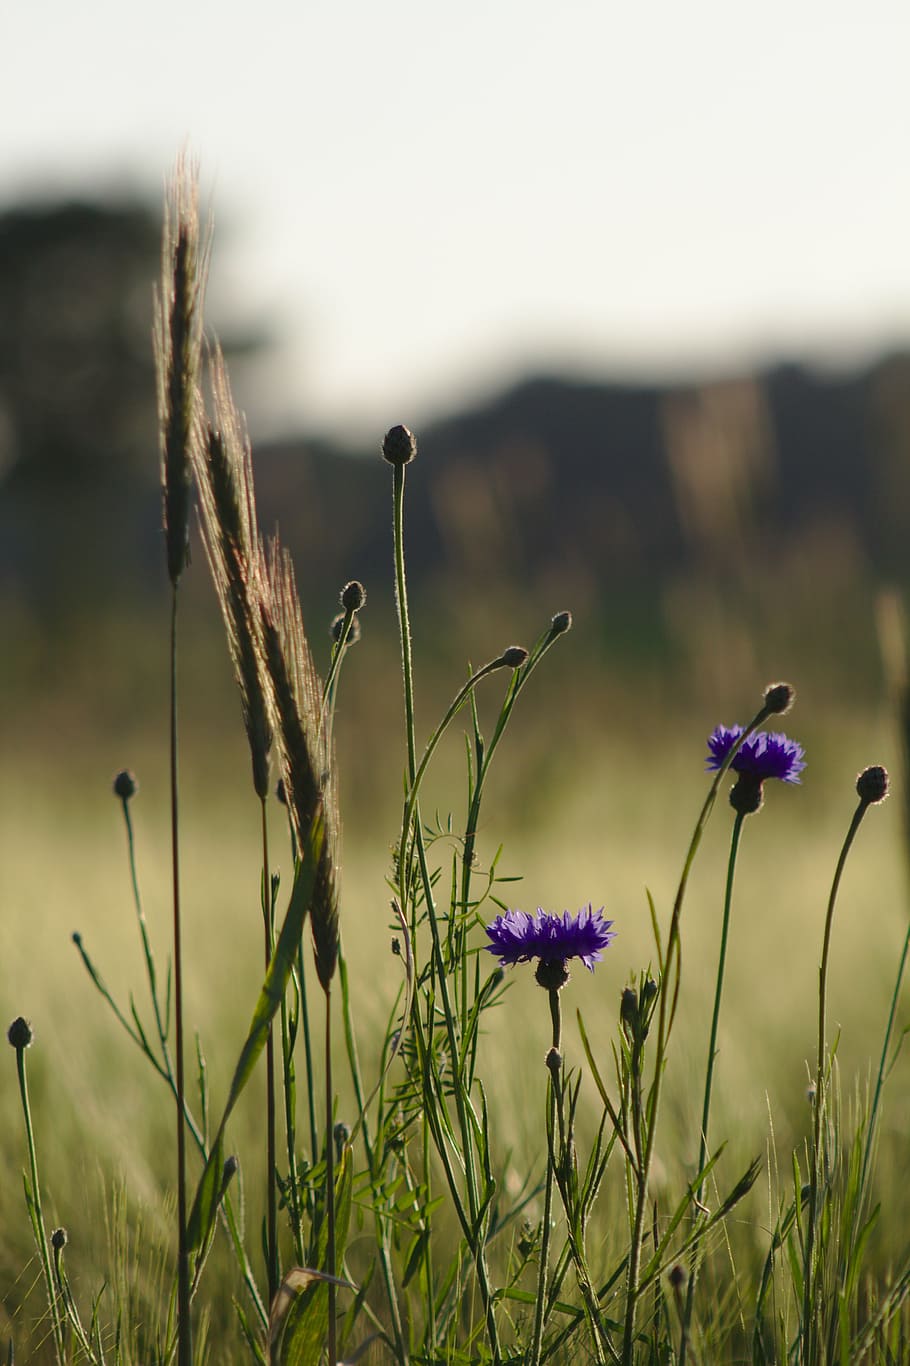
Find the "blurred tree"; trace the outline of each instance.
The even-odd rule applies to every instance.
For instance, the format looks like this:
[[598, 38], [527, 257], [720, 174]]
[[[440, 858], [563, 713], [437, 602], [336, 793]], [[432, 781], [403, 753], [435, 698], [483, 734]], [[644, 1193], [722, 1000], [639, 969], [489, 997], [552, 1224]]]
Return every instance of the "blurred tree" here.
[[[133, 594], [159, 556], [158, 445], [152, 340], [153, 286], [160, 273], [160, 210], [144, 204], [67, 203], [17, 207], [0, 216], [0, 583], [5, 593], [59, 622], [92, 596], [92, 607]], [[262, 345], [262, 338], [246, 339], [242, 346], [229, 338], [224, 350], [232, 357]]]

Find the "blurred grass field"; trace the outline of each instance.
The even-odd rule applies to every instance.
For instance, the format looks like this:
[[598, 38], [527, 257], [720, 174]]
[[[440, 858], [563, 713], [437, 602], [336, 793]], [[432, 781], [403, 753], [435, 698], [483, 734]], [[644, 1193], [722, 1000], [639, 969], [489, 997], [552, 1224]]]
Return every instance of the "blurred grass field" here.
[[[0, 788], [4, 930], [0, 997], [7, 1019], [24, 1013], [36, 1030], [28, 1062], [48, 1219], [70, 1230], [69, 1266], [77, 1291], [90, 1298], [112, 1272], [109, 1210], [121, 1185], [129, 1191], [129, 1226], [141, 1218], [149, 1247], [170, 1250], [165, 1215], [173, 1200], [172, 1103], [94, 990], [70, 939], [75, 929], [120, 1004], [149, 1015], [121, 813], [109, 785], [116, 769], [132, 766], [142, 785], [133, 807], [143, 899], [159, 964], [168, 956], [170, 878], [163, 673], [128, 627], [97, 646], [94, 694], [89, 675], [20, 699], [22, 725], [7, 722]], [[908, 913], [897, 731], [884, 699], [837, 705], [822, 669], [813, 669], [785, 725], [808, 751], [803, 787], [769, 791], [763, 811], [747, 823], [738, 867], [711, 1139], [729, 1138], [719, 1180], [729, 1183], [773, 1138], [786, 1182], [790, 1150], [810, 1132], [807, 1083], [814, 1063], [818, 967], [826, 898], [838, 850], [855, 803], [852, 780], [865, 763], [885, 762], [897, 778], [895, 798], [866, 822], [847, 869], [835, 924], [829, 1014], [846, 1099], [876, 1065]], [[576, 628], [523, 698], [485, 804], [478, 856], [485, 867], [504, 844], [498, 874], [522, 878], [493, 889], [506, 904], [532, 910], [605, 906], [619, 933], [595, 978], [577, 968], [565, 998], [567, 1065], [582, 1061], [574, 1011], [580, 1010], [603, 1074], [609, 1078], [621, 989], [654, 959], [646, 888], [665, 929], [684, 852], [704, 791], [705, 736], [716, 723], [747, 719], [768, 679], [757, 676], [753, 688], [673, 688], [665, 678], [611, 678]], [[260, 985], [259, 830], [244, 738], [223, 646], [202, 631], [189, 634], [182, 669], [182, 821], [187, 1017], [205, 1047], [214, 1110], [219, 1108]], [[386, 876], [398, 827], [403, 755], [395, 642], [366, 622], [365, 637], [347, 664], [337, 723], [344, 828], [342, 926], [365, 1076], [376, 1073], [376, 1049], [402, 977], [391, 950]], [[678, 1191], [694, 1160], [731, 815], [719, 802], [690, 883], [683, 933], [683, 987], [658, 1152], [658, 1172]], [[517, 969], [486, 1030], [481, 1068], [491, 1090], [493, 1128], [506, 1182], [543, 1167], [546, 1012], [530, 972]], [[38, 1278], [21, 1192], [24, 1140], [10, 1055], [0, 1111], [3, 1217], [0, 1223], [0, 1338], [21, 1334], [41, 1299], [27, 1294]], [[889, 1215], [876, 1235], [881, 1267], [901, 1248], [908, 1207], [900, 1153], [910, 1124], [907, 1058], [901, 1057], [887, 1085], [877, 1189]], [[423, 799], [423, 819], [464, 823], [463, 726], [455, 724]], [[418, 722], [423, 735], [463, 678], [440, 650], [418, 671]], [[749, 1202], [736, 1212], [745, 1256], [767, 1245], [771, 1161]], [[255, 1081], [231, 1128], [231, 1147], [242, 1156], [261, 1146], [263, 1097]], [[237, 1275], [225, 1262], [212, 1324], [213, 1360], [229, 1315]], [[609, 1248], [619, 1193], [607, 1182], [593, 1244]], [[250, 1244], [258, 1246], [259, 1174], [247, 1168], [245, 1178]], [[272, 803], [273, 858], [288, 881], [290, 861], [280, 808]], [[597, 1095], [586, 1077], [581, 1135], [596, 1123]], [[446, 877], [458, 842], [445, 838], [430, 850]], [[352, 1098], [340, 1061], [340, 1116]], [[488, 716], [500, 696], [495, 678], [488, 683]]]

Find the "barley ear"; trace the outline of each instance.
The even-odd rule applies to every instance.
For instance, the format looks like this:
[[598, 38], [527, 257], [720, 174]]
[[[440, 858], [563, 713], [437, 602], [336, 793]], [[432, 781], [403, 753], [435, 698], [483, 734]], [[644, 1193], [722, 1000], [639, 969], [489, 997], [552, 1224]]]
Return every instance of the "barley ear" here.
[[154, 339], [162, 468], [163, 510], [169, 579], [175, 588], [188, 561], [191, 490], [191, 449], [200, 436], [199, 377], [202, 334], [202, 309], [207, 268], [209, 232], [201, 243], [198, 210], [198, 169], [181, 155], [166, 192], [160, 285], [156, 290]]
[[250, 443], [243, 419], [234, 405], [223, 356], [217, 345], [210, 360], [214, 421], [205, 424], [203, 440], [193, 443], [192, 453], [200, 499], [202, 535], [225, 626], [251, 755], [254, 789], [262, 801], [269, 792], [269, 756], [273, 740], [268, 703], [268, 683], [262, 651], [260, 603], [265, 575], [264, 554], [257, 522]]

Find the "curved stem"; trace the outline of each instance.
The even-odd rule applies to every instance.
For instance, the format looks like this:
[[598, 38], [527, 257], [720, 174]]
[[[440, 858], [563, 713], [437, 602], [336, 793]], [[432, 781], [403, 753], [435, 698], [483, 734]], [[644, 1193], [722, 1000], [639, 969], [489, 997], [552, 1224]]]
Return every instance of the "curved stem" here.
[[861, 798], [850, 824], [837, 863], [827, 906], [819, 980], [819, 1005], [816, 1083], [813, 1134], [810, 1162], [808, 1217], [803, 1275], [804, 1285], [801, 1359], [806, 1366], [812, 1361], [814, 1316], [813, 1305], [815, 1277], [813, 1263], [815, 1231], [819, 1204], [819, 1174], [828, 1074], [826, 1051], [826, 1011], [828, 966], [833, 918], [837, 895], [847, 857], [869, 803]]
[[[736, 859], [745, 813], [738, 812], [734, 820], [727, 872], [720, 946], [711, 1029], [706, 1070], [700, 1140], [696, 1174], [701, 1173], [707, 1161], [709, 1124], [714, 1066], [717, 1052], [717, 1040], [724, 976]], [[688, 1285], [682, 1326], [679, 1357], [679, 1366], [685, 1366], [698, 1265], [699, 1239], [693, 1241], [691, 1256], [691, 1272]], [[695, 1197], [696, 1212], [695, 1219], [699, 1219], [705, 1180], [699, 1179]]]

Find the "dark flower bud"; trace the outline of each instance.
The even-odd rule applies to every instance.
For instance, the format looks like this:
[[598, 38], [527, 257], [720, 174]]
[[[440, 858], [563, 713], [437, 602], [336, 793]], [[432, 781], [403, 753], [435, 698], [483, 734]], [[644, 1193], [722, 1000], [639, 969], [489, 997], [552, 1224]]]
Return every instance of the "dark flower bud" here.
[[60, 1227], [52, 1231], [51, 1240], [52, 1247], [56, 1251], [60, 1251], [66, 1246], [68, 1239], [66, 1228]]
[[753, 774], [744, 772], [740, 774], [730, 793], [730, 803], [736, 813], [743, 816], [756, 813], [761, 807], [763, 802], [763, 782]]
[[232, 1154], [227, 1157], [223, 1165], [222, 1180], [222, 1184], [226, 1187], [230, 1181], [237, 1172], [239, 1168], [239, 1160], [237, 1156]]
[[687, 1276], [685, 1269], [680, 1263], [675, 1263], [671, 1268], [668, 1274], [668, 1280], [670, 1285], [674, 1291], [679, 1291], [686, 1284]]
[[340, 595], [340, 601], [346, 611], [357, 612], [363, 607], [366, 601], [365, 587], [357, 580], [346, 583]]
[[562, 1058], [557, 1048], [551, 1047], [546, 1056], [545, 1063], [547, 1068], [555, 1080], [562, 1066]]
[[795, 700], [795, 690], [789, 683], [781, 682], [768, 686], [764, 696], [765, 709], [772, 714], [782, 714], [788, 711]]
[[656, 982], [652, 979], [648, 978], [644, 983], [641, 990], [641, 1005], [643, 1010], [646, 1009], [658, 994], [658, 987]]
[[33, 1043], [33, 1033], [30, 1023], [22, 1017], [17, 1017], [9, 1026], [7, 1034], [8, 1042], [18, 1051], [22, 1051]]
[[[346, 618], [346, 613], [339, 613], [332, 621], [330, 627], [330, 635], [335, 644], [339, 643]], [[355, 616], [350, 622], [347, 638], [348, 647], [360, 640], [361, 630], [359, 619]]]
[[334, 1125], [333, 1134], [335, 1145], [337, 1160], [340, 1164], [344, 1149], [350, 1139], [351, 1131], [349, 1126], [343, 1122], [338, 1122]]
[[569, 972], [565, 958], [548, 961], [542, 958], [538, 964], [535, 974], [535, 978], [538, 984], [545, 989], [559, 991], [569, 980]]
[[633, 988], [627, 987], [622, 992], [620, 1016], [623, 1027], [628, 1037], [633, 1038], [637, 1029], [639, 1017], [638, 995]]
[[535, 1230], [534, 1225], [527, 1218], [522, 1221], [521, 1231], [517, 1245], [520, 1256], [527, 1260], [535, 1251], [539, 1241], [538, 1230]]
[[138, 791], [138, 781], [133, 773], [129, 770], [123, 770], [116, 775], [112, 785], [114, 794], [123, 801], [129, 801]]
[[572, 627], [572, 615], [570, 611], [566, 610], [553, 615], [550, 630], [552, 635], [556, 636], [566, 632]]
[[399, 940], [397, 937], [393, 937], [391, 943], [391, 953], [396, 956], [401, 956], [401, 945]]
[[516, 669], [525, 663], [528, 657], [528, 651], [523, 647], [514, 645], [507, 648], [501, 655], [501, 660], [504, 665], [513, 669]]
[[859, 775], [856, 782], [856, 790], [862, 802], [866, 804], [875, 804], [884, 800], [888, 794], [889, 786], [889, 776], [886, 769], [881, 766], [875, 765], [866, 768]]
[[415, 438], [408, 428], [402, 425], [397, 425], [388, 430], [384, 438], [382, 446], [382, 453], [385, 460], [393, 466], [404, 466], [409, 463], [415, 458], [417, 451], [417, 444]]
[[276, 786], [275, 793], [277, 801], [284, 806], [288, 806], [287, 790], [284, 779], [280, 778]]

